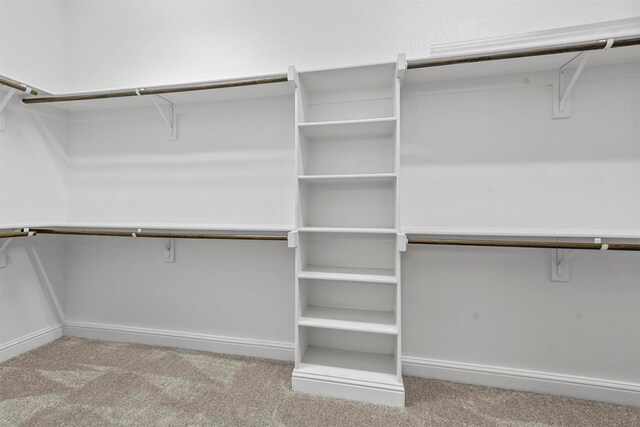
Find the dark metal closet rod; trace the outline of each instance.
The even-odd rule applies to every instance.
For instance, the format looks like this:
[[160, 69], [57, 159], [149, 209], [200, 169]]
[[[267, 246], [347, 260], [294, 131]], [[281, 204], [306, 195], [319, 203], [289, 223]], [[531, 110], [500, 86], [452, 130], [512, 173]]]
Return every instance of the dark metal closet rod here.
[[[607, 38], [595, 41], [579, 42], [533, 48], [526, 48], [498, 51], [490, 53], [440, 57], [412, 60], [407, 61], [407, 69], [413, 69], [467, 63], [479, 62], [547, 55], [575, 52], [598, 50], [604, 49], [607, 45]], [[616, 38], [610, 47], [613, 48], [640, 45], [640, 35]]]
[[6, 77], [0, 76], [0, 84], [20, 91], [32, 95], [38, 95], [38, 91], [22, 83]]
[[234, 81], [201, 83], [188, 85], [173, 85], [134, 89], [129, 89], [114, 91], [95, 92], [91, 93], [72, 95], [47, 96], [36, 98], [23, 99], [22, 102], [26, 104], [31, 104], [74, 101], [103, 99], [152, 95], [217, 89], [257, 85], [264, 84], [279, 83], [288, 81], [287, 74], [279, 75], [261, 78], [236, 80]]
[[31, 228], [28, 230], [40, 234], [73, 235], [98, 236], [125, 237], [152, 238], [169, 238], [192, 239], [212, 239], [235, 240], [254, 240], [283, 241], [287, 241], [287, 236], [271, 235], [228, 234], [209, 234], [205, 233], [167, 232], [139, 231], [134, 230], [128, 231], [112, 231], [102, 230], [80, 229], [44, 228]]
[[[24, 237], [29, 236], [29, 232], [20, 231], [18, 232], [10, 232], [0, 233], [0, 238], [5, 238]], [[30, 235], [34, 235], [36, 234], [35, 232]]]
[[514, 241], [515, 240], [475, 240], [453, 239], [408, 238], [408, 244], [437, 245], [464, 246], [499, 247], [537, 248], [565, 249], [605, 250], [630, 251], [640, 251], [640, 244], [632, 243], [597, 243], [575, 242]]

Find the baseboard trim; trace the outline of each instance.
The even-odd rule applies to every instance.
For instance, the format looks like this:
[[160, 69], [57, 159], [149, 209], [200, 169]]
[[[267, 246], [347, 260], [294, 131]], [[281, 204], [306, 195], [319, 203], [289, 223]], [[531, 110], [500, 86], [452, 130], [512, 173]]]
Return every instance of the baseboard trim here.
[[366, 381], [336, 378], [323, 375], [315, 375], [301, 372], [294, 369], [292, 376], [292, 387], [294, 391], [312, 394], [317, 394], [330, 397], [342, 398], [383, 405], [398, 407], [405, 407], [405, 393], [403, 385], [372, 383]]
[[402, 358], [403, 374], [413, 376], [455, 382], [547, 394], [598, 401], [630, 406], [640, 406], [640, 384], [536, 371], [524, 370], [421, 358], [406, 356]]
[[64, 335], [84, 338], [164, 346], [246, 356], [290, 361], [294, 360], [294, 345], [289, 343], [254, 339], [238, 338], [186, 332], [103, 324], [76, 322], [66, 322], [64, 328]]
[[[599, 401], [630, 406], [640, 406], [640, 384], [553, 373], [456, 362], [405, 356], [402, 360], [403, 375], [461, 383], [471, 384]], [[164, 346], [289, 361], [294, 361], [294, 347], [292, 343], [229, 337], [157, 329], [79, 322], [65, 322], [64, 335], [85, 338]]]
[[0, 362], [4, 362], [21, 354], [32, 350], [49, 343], [63, 336], [63, 324], [58, 324], [56, 325], [50, 326], [23, 336], [0, 345]]

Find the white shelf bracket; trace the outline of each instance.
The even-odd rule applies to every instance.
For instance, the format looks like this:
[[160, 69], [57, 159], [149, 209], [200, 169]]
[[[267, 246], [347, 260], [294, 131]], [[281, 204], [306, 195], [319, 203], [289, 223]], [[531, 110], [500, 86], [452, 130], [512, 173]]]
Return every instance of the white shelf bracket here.
[[13, 239], [9, 238], [0, 248], [0, 268], [6, 268], [8, 263], [7, 252], [8, 248], [10, 245]]
[[404, 53], [402, 53], [398, 55], [396, 66], [396, 77], [402, 82], [405, 73], [407, 69], [407, 65], [406, 56]]
[[551, 280], [555, 282], [568, 282], [570, 279], [570, 273], [569, 262], [574, 255], [575, 251], [566, 250], [562, 249], [555, 249], [555, 255], [552, 259], [551, 266]]
[[[173, 141], [177, 140], [177, 115], [174, 107], [174, 103], [163, 97], [159, 95], [155, 94], [150, 98], [160, 115], [162, 119], [169, 129], [169, 134], [168, 139]], [[167, 116], [160, 105], [157, 101], [155, 97], [157, 97], [167, 102], [170, 110], [170, 112]], [[144, 89], [136, 89], [136, 94], [140, 96], [144, 95], [140, 92], [145, 90]]]
[[[571, 115], [571, 93], [581, 74], [590, 56], [590, 52], [581, 52], [560, 68], [558, 72], [558, 78], [556, 83], [554, 83], [553, 90], [554, 101], [553, 110], [553, 118], [569, 118]], [[572, 63], [579, 59], [577, 68], [568, 81], [568, 68]], [[614, 44], [614, 38], [606, 39], [606, 44], [603, 50], [609, 49]]]
[[290, 65], [292, 66], [288, 66], [287, 79], [290, 84], [295, 88], [297, 88], [299, 84], [299, 80], [297, 71], [294, 66]]
[[167, 242], [164, 260], [165, 263], [174, 263], [175, 261], [175, 238], [171, 238], [167, 240]]
[[397, 246], [397, 250], [401, 252], [405, 252], [407, 251], [408, 241], [406, 234], [402, 233], [398, 233]]
[[[570, 274], [569, 263], [577, 251], [560, 249], [555, 249], [555, 257], [552, 257], [551, 266], [551, 280], [557, 282], [568, 282], [570, 279]], [[609, 246], [608, 244], [602, 242], [602, 238], [594, 238], [594, 244], [600, 244], [600, 250], [604, 251], [608, 250]]]
[[292, 231], [287, 234], [288, 241], [288, 247], [291, 248], [297, 248], [299, 245], [299, 235], [298, 231]]
[[5, 117], [4, 110], [13, 96], [14, 96], [17, 91], [14, 89], [12, 87], [4, 97], [0, 103], [0, 131], [4, 131], [5, 127]]
[[[14, 238], [8, 238], [0, 247], [0, 268], [6, 268], [8, 264], [8, 259], [7, 252], [10, 245]], [[29, 237], [33, 236], [36, 234], [28, 229], [30, 228], [26, 228], [22, 229], [15, 230], [18, 231], [27, 232]]]

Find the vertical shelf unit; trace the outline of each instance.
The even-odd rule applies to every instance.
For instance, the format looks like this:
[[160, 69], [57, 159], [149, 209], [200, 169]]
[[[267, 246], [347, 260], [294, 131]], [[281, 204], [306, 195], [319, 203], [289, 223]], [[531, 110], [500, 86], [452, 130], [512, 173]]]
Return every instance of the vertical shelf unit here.
[[295, 83], [297, 192], [296, 197], [296, 225], [292, 246], [296, 247], [295, 367], [292, 378], [293, 389], [302, 392], [403, 407], [405, 402], [401, 366], [401, 307], [400, 252], [404, 236], [399, 233], [398, 199], [400, 86], [406, 64], [402, 56], [396, 63], [301, 73], [292, 72]]

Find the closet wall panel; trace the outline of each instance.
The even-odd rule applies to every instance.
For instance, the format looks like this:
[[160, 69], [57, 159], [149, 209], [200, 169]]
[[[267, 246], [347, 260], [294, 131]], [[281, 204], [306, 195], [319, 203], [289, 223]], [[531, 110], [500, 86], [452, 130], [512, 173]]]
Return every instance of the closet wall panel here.
[[[67, 322], [74, 326], [108, 325], [114, 329], [131, 328], [192, 334], [202, 334], [230, 339], [247, 339], [262, 342], [276, 341], [292, 345], [293, 339], [294, 288], [293, 283], [294, 255], [284, 242], [261, 242], [220, 240], [177, 240], [174, 264], [163, 262], [166, 239], [140, 239], [89, 237], [75, 239], [68, 249]], [[181, 345], [177, 339], [172, 345]]]
[[534, 233], [551, 236], [573, 233], [589, 236], [612, 234], [640, 236], [640, 119], [640, 63], [586, 69], [572, 92], [572, 116], [567, 119], [552, 119], [552, 84], [558, 73], [553, 72], [528, 74], [490, 79], [464, 79], [453, 82], [436, 82], [404, 87], [401, 155], [402, 159], [401, 201], [402, 224], [405, 229], [449, 230], [458, 232], [513, 233]]
[[178, 140], [168, 141], [168, 128], [149, 99], [149, 106], [113, 111], [106, 110], [71, 113], [69, 154], [71, 175], [69, 219], [72, 223], [193, 226], [206, 225], [214, 228], [218, 225], [293, 228], [294, 185], [293, 102], [289, 95], [259, 98], [179, 105], [175, 106], [178, 116]]

